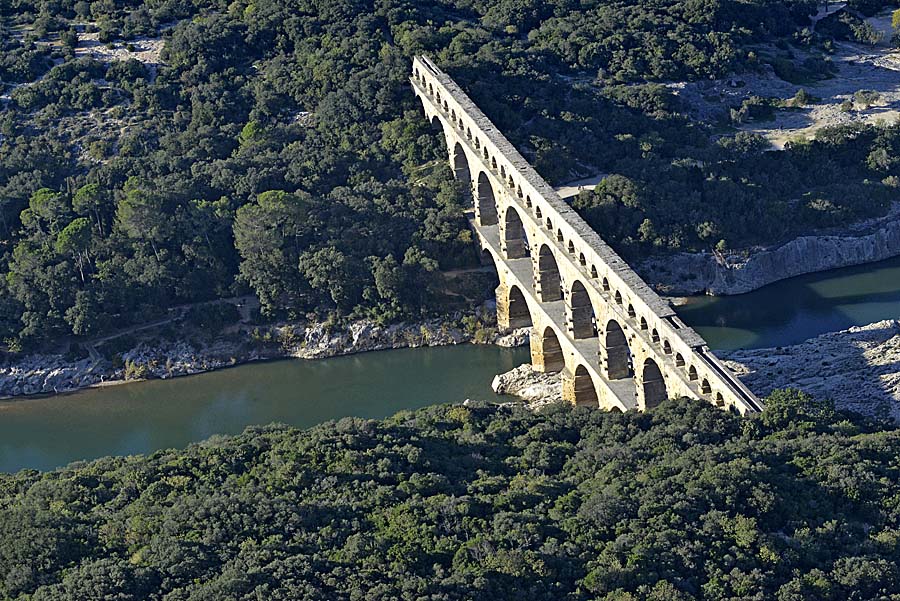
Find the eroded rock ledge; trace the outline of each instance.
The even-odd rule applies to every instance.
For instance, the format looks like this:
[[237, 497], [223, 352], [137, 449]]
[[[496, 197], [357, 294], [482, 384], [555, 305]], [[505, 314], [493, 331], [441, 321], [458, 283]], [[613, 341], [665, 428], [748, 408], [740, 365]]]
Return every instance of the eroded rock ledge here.
[[900, 203], [896, 203], [887, 216], [853, 225], [848, 231], [826, 235], [803, 236], [776, 247], [752, 250], [748, 255], [730, 255], [724, 258], [708, 253], [680, 253], [673, 256], [647, 259], [636, 266], [636, 272], [666, 295], [680, 295], [701, 294], [724, 295], [746, 293], [776, 281], [804, 274], [880, 261], [900, 255]]
[[562, 380], [559, 373], [543, 373], [534, 371], [528, 362], [502, 374], [497, 375], [492, 382], [492, 389], [498, 394], [514, 396], [524, 401], [534, 408], [562, 401]]
[[884, 412], [900, 422], [900, 320], [884, 320], [864, 326], [822, 335], [793, 346], [719, 353], [724, 360], [757, 395], [764, 396], [775, 389], [791, 387], [801, 389], [817, 397], [831, 399], [840, 407], [868, 415]]

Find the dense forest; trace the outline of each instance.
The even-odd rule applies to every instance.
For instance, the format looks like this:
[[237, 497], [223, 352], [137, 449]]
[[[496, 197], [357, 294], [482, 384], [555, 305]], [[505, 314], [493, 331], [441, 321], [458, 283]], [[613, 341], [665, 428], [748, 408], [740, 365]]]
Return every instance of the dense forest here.
[[844, 601], [900, 598], [900, 472], [899, 431], [836, 412], [831, 406], [789, 391], [774, 393], [762, 414], [745, 419], [696, 401], [669, 401], [647, 414], [561, 408], [538, 414], [514, 406], [437, 406], [377, 421], [348, 418], [303, 431], [283, 426], [254, 427], [233, 438], [215, 438], [180, 451], [161, 451], [148, 456], [106, 458], [45, 473], [30, 471], [0, 476], [0, 597], [7, 599], [115, 599], [502, 600], [711, 600]]
[[[900, 183], [900, 130], [896, 127], [852, 127], [824, 132], [815, 142], [790, 145], [784, 152], [764, 152], [765, 141], [749, 133], [714, 135], [714, 127], [687, 120], [664, 82], [719, 77], [739, 71], [770, 68], [799, 82], [830, 76], [829, 40], [808, 31], [814, 0], [666, 0], [662, 2], [541, 0], [294, 0], [3, 0], [0, 7], [0, 261], [0, 340], [13, 352], [66, 336], [84, 337], [159, 315], [170, 306], [254, 292], [266, 316], [291, 317], [313, 312], [389, 320], [440, 310], [441, 271], [473, 266], [477, 258], [462, 210], [471, 203], [465, 187], [451, 180], [442, 141], [421, 117], [407, 82], [411, 55], [426, 52], [450, 72], [547, 179], [557, 182], [598, 171], [611, 174], [598, 189], [573, 202], [596, 229], [630, 259], [642, 253], [731, 248], [780, 240], [813, 228], [834, 226], [885, 212]], [[127, 58], [147, 38], [165, 42], [157, 62]], [[109, 60], [91, 57], [90, 44], [126, 53]], [[764, 103], [739, 108], [737, 118], [765, 110]], [[878, 10], [879, 1], [857, 0], [860, 9]]]

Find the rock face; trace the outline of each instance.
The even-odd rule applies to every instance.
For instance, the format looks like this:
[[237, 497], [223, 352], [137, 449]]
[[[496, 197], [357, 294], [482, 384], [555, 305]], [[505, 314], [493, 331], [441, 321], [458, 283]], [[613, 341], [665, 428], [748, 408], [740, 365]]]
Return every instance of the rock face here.
[[518, 397], [529, 404], [533, 408], [549, 404], [562, 402], [562, 386], [561, 375], [557, 373], [546, 374], [534, 371], [530, 364], [523, 364], [507, 372], [496, 376], [492, 382], [492, 389], [498, 394], [504, 394]]
[[404, 323], [381, 326], [368, 321], [353, 322], [346, 328], [332, 329], [320, 324], [293, 326], [286, 326], [281, 329], [282, 338], [296, 341], [285, 346], [285, 356], [309, 359], [324, 358], [347, 354], [386, 349], [457, 344], [469, 341], [471, 337], [457, 327], [449, 325], [443, 320], [437, 319], [413, 324]]
[[833, 399], [839, 407], [870, 415], [886, 412], [896, 420], [900, 420], [900, 320], [887, 320], [822, 335], [794, 346], [721, 353], [726, 362], [757, 395], [764, 396], [774, 389], [791, 387], [801, 389], [817, 397]]
[[648, 259], [637, 266], [638, 273], [666, 294], [683, 295], [702, 293], [716, 295], [741, 294], [773, 282], [803, 274], [883, 260], [900, 255], [900, 203], [896, 203], [888, 216], [858, 224], [848, 232], [832, 235], [804, 236], [773, 248], [752, 250], [748, 256], [728, 256], [723, 262], [711, 253], [680, 253], [674, 256]]
[[529, 345], [530, 333], [531, 328], [525, 327], [516, 329], [504, 335], [497, 336], [494, 342], [497, 346], [508, 348], [512, 348]]
[[89, 359], [69, 361], [60, 355], [31, 355], [18, 362], [0, 368], [0, 394], [7, 396], [15, 396], [59, 392], [75, 388], [91, 386], [103, 380], [107, 365], [96, 365]]

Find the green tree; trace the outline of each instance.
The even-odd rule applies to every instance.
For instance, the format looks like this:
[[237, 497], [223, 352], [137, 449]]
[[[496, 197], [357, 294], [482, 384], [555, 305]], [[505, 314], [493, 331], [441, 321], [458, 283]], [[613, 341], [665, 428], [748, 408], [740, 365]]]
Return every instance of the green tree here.
[[91, 222], [87, 218], [81, 217], [73, 220], [58, 234], [55, 245], [57, 253], [72, 256], [75, 260], [78, 267], [80, 276], [82, 283], [85, 282], [84, 268], [85, 264], [88, 259], [88, 251], [90, 247], [92, 232]]

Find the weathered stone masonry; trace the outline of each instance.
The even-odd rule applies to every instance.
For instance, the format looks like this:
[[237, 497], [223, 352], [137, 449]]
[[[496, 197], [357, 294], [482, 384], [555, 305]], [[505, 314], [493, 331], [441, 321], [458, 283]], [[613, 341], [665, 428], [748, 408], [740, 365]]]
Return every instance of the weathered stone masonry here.
[[672, 308], [654, 293], [602, 239], [557, 195], [457, 85], [425, 57], [415, 57], [411, 82], [429, 120], [443, 128], [455, 177], [471, 185], [475, 212], [474, 227], [482, 247], [496, 263], [500, 283], [496, 290], [498, 323], [502, 329], [531, 326], [531, 363], [537, 371], [563, 371], [564, 397], [573, 404], [623, 410], [650, 408], [669, 397], [688, 396], [746, 413], [762, 409], [757, 398], [712, 354], [701, 337], [679, 319]]

